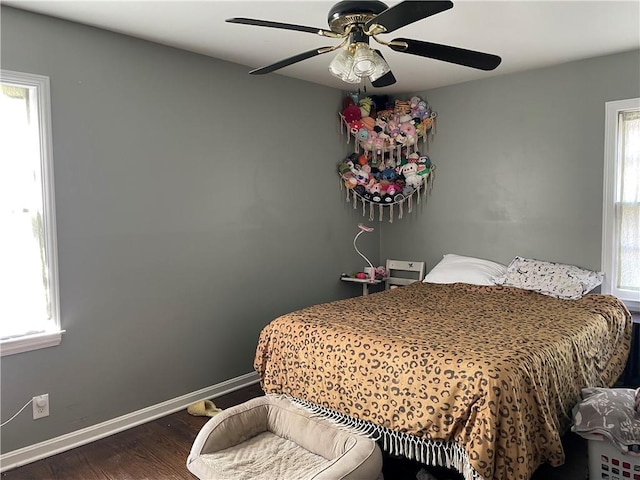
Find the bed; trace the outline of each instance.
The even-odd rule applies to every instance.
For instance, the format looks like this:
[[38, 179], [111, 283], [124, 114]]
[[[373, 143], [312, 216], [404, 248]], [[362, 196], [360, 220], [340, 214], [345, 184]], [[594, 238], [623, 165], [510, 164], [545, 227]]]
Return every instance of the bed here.
[[312, 306], [282, 316], [269, 323], [260, 333], [254, 365], [266, 393], [285, 394], [323, 416], [378, 439], [387, 452], [458, 470], [466, 480], [527, 480], [541, 463], [547, 462], [556, 467], [565, 461], [561, 438], [571, 424], [571, 409], [578, 402], [583, 386], [612, 386], [623, 371], [630, 348], [631, 316], [623, 304], [612, 295], [588, 294], [576, 300], [566, 300], [507, 285], [442, 284], [417, 282], [407, 286], [370, 295]]

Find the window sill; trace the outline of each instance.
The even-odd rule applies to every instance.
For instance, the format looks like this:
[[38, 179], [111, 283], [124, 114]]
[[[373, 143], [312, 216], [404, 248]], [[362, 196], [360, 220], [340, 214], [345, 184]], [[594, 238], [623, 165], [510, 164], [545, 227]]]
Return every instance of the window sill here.
[[59, 345], [61, 342], [62, 334], [64, 330], [41, 333], [39, 334], [29, 335], [13, 339], [9, 339], [0, 341], [0, 356], [6, 356], [20, 353]]

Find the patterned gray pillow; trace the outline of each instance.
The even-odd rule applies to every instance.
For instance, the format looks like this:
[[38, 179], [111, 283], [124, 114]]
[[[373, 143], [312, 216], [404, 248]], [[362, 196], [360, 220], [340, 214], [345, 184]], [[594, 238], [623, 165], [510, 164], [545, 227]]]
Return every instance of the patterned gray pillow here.
[[610, 440], [625, 452], [629, 446], [640, 444], [640, 416], [634, 411], [635, 390], [626, 388], [615, 388], [611, 389], [592, 387], [582, 389], [582, 401], [574, 409], [574, 420], [573, 431], [588, 439], [593, 439], [603, 436]]
[[495, 284], [515, 287], [535, 291], [550, 296], [563, 299], [578, 299], [602, 283], [604, 273], [587, 270], [576, 266], [558, 263], [525, 258], [517, 256], [511, 262], [505, 274], [494, 279]]

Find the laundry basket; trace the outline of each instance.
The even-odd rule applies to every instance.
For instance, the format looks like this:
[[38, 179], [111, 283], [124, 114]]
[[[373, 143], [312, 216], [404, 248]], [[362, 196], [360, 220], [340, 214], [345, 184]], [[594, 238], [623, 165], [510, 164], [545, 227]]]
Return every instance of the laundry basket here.
[[640, 415], [635, 411], [634, 406], [636, 391], [632, 389], [618, 388], [613, 389], [599, 388], [586, 388], [581, 391], [582, 401], [574, 408], [574, 424], [571, 430], [588, 440], [588, 450], [589, 480], [640, 480], [640, 455], [635, 453], [640, 445]]
[[624, 454], [606, 439], [600, 440], [592, 440], [588, 440], [589, 480], [640, 480], [640, 456], [634, 455], [629, 453]]

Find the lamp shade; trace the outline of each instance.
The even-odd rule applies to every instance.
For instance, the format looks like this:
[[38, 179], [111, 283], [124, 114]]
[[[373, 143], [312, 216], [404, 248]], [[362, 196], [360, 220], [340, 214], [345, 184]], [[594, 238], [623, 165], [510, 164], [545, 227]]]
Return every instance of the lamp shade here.
[[374, 73], [376, 66], [376, 58], [377, 54], [365, 43], [358, 43], [355, 47], [355, 52], [353, 58], [353, 69], [356, 75], [361, 78], [363, 77], [367, 77]]
[[380, 78], [390, 71], [389, 65], [376, 51], [370, 48], [368, 44], [362, 42], [349, 45], [341, 49], [333, 59], [329, 66], [329, 73], [345, 82], [356, 84], [361, 82], [363, 78], [368, 77], [372, 82]]
[[376, 66], [373, 72], [369, 76], [370, 81], [373, 82], [377, 80], [383, 76], [390, 71], [390, 68], [386, 61], [376, 52], [372, 51], [374, 56], [376, 59]]

